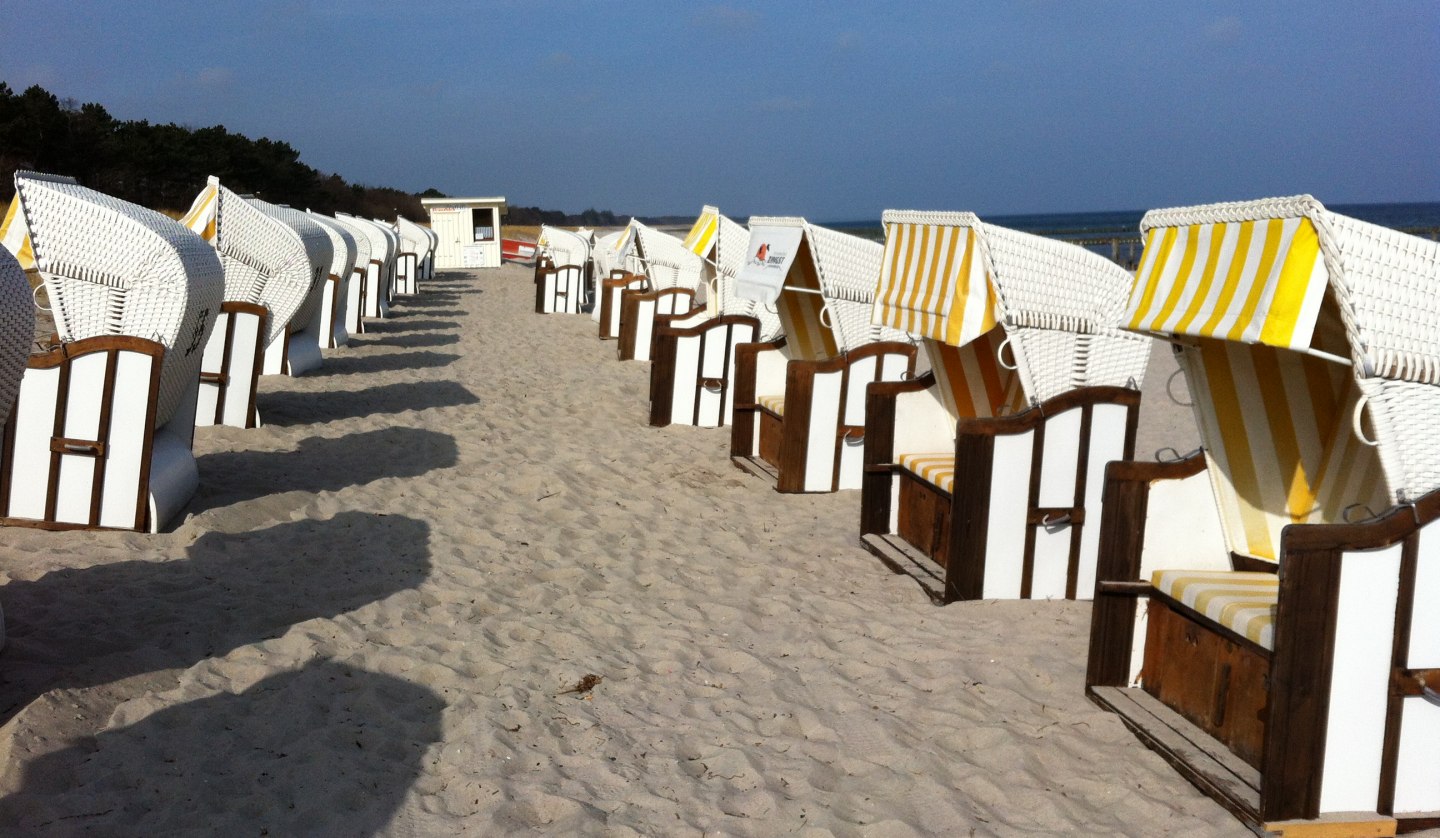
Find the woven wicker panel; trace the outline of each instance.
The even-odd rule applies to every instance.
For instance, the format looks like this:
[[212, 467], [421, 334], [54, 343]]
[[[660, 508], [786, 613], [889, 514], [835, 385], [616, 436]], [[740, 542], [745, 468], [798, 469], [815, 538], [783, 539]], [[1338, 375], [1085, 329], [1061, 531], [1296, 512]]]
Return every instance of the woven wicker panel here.
[[16, 183], [59, 334], [65, 342], [101, 335], [129, 335], [155, 340], [167, 348], [162, 363], [156, 427], [167, 423], [198, 378], [202, 351], [223, 297], [224, 281], [221, 266], [209, 244], [176, 222], [145, 208], [81, 187], [66, 179], [17, 172]]
[[637, 240], [634, 249], [644, 261], [644, 271], [656, 289], [679, 288], [698, 290], [702, 282], [703, 260], [685, 248], [681, 239], [659, 231], [638, 222], [632, 222], [636, 229]]
[[1138, 388], [1143, 381], [1151, 353], [1152, 339], [1112, 329], [1100, 333], [1081, 335], [1082, 373], [1076, 386], [1120, 386]]
[[349, 277], [355, 267], [358, 251], [355, 237], [345, 228], [332, 219], [313, 212], [307, 212], [308, 217], [320, 226], [330, 240], [333, 255], [329, 269], [330, 274], [342, 279]]
[[311, 323], [322, 304], [326, 279], [335, 256], [330, 236], [304, 212], [289, 207], [279, 206], [256, 199], [246, 199], [253, 205], [269, 216], [291, 228], [301, 240], [308, 258], [312, 277], [311, 289], [304, 302], [291, 318], [292, 329], [298, 331]]
[[540, 240], [545, 242], [544, 249], [550, 256], [557, 267], [583, 265], [590, 257], [590, 248], [588, 239], [580, 234], [549, 226], [542, 226]]
[[382, 262], [382, 266], [387, 266], [394, 261], [394, 251], [390, 240], [384, 233], [379, 225], [364, 219], [341, 213], [336, 213], [335, 217], [355, 232], [364, 237], [369, 242], [369, 260]]
[[983, 246], [990, 262], [991, 273], [1008, 322], [1030, 327], [1086, 332], [1117, 325], [1124, 312], [1133, 282], [1132, 275], [1115, 263], [1080, 246], [983, 223]]
[[425, 233], [425, 228], [401, 216], [397, 216], [396, 223], [396, 229], [401, 241], [402, 250], [415, 253], [418, 259], [423, 261], [432, 249], [431, 238]]
[[754, 301], [741, 299], [736, 296], [734, 279], [743, 266], [749, 241], [748, 229], [717, 212], [718, 226], [714, 248], [714, 258], [716, 263], [714, 284], [718, 314], [739, 314], [755, 316], [758, 307]]
[[1083, 379], [1083, 359], [1080, 333], [1072, 331], [1015, 326], [1004, 330], [1009, 346], [1001, 352], [1003, 363], [1012, 363], [1018, 368], [1029, 402], [1034, 404], [1062, 394], [1080, 386]]
[[875, 326], [870, 323], [876, 283], [879, 276], [884, 247], [878, 243], [807, 223], [806, 232], [818, 270], [821, 288], [841, 349], [847, 351], [880, 340], [907, 340], [904, 333], [885, 327]]
[[366, 227], [355, 221], [352, 217], [337, 213], [331, 220], [342, 229], [349, 233], [355, 245], [355, 266], [365, 271], [372, 258], [372, 243], [371, 236]]
[[1435, 421], [1440, 415], [1440, 388], [1426, 383], [1369, 378], [1359, 381], [1360, 389], [1368, 399], [1367, 410], [1392, 503], [1410, 502], [1440, 487], [1440, 434], [1435, 433]]
[[264, 338], [267, 345], [283, 333], [286, 326], [306, 302], [315, 281], [311, 258], [300, 236], [291, 229], [222, 185], [218, 187], [215, 240], [212, 244], [220, 255], [225, 272], [225, 300], [263, 304], [270, 313], [267, 333]]
[[32, 301], [30, 287], [18, 262], [8, 250], [0, 247], [0, 426], [5, 423], [15, 402], [21, 378], [24, 372], [35, 325], [35, 311]]

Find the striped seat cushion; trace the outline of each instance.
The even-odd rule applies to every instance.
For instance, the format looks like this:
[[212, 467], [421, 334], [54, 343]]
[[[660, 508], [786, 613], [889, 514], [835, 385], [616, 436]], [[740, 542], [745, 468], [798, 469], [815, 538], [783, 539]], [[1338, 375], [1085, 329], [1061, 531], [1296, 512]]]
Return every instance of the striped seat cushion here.
[[757, 397], [757, 403], [764, 409], [778, 416], [783, 416], [785, 399], [784, 395], [763, 395]]
[[926, 453], [902, 454], [898, 460], [901, 468], [932, 484], [947, 493], [952, 493], [955, 470], [954, 453]]
[[1224, 627], [1268, 650], [1273, 650], [1273, 625], [1278, 599], [1278, 576], [1264, 572], [1160, 570], [1153, 573], [1151, 582], [1155, 589]]

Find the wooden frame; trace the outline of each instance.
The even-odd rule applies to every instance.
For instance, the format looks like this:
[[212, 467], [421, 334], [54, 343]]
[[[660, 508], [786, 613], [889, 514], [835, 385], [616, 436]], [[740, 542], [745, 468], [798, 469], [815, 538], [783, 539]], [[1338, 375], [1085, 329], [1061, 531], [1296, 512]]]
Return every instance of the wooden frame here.
[[588, 260], [584, 265], [569, 265], [557, 266], [549, 256], [537, 258], [534, 271], [535, 293], [535, 312], [543, 314], [550, 313], [580, 313], [583, 307], [585, 290], [590, 280], [591, 264]]
[[653, 343], [657, 321], [661, 316], [687, 316], [695, 312], [694, 291], [686, 288], [668, 288], [656, 290], [622, 290], [620, 297], [620, 325], [618, 337], [617, 358], [622, 361], [629, 360], [648, 361], [652, 359]]
[[618, 339], [620, 332], [621, 298], [624, 291], [631, 290], [645, 291], [650, 289], [651, 285], [647, 277], [616, 269], [611, 271], [609, 277], [600, 281], [598, 292], [599, 324], [598, 331], [600, 340], [609, 340]]
[[419, 258], [417, 253], [405, 251], [397, 254], [396, 259], [396, 293], [410, 295], [419, 293], [418, 276], [419, 270]]
[[[1292, 524], [1282, 531], [1273, 649], [1254, 689], [1267, 689], [1259, 766], [1248, 765], [1239, 754], [1140, 686], [1131, 686], [1136, 673], [1138, 598], [1156, 596], [1145, 574], [1147, 545], [1157, 547], [1149, 526], [1163, 520], [1168, 510], [1152, 505], [1152, 495], [1169, 483], [1204, 477], [1204, 457], [1168, 464], [1112, 463], [1107, 472], [1101, 550], [1086, 678], [1087, 695], [1098, 705], [1120, 715], [1127, 727], [1198, 787], [1257, 832], [1295, 825], [1348, 829], [1347, 835], [1378, 828], [1401, 832], [1440, 827], [1440, 810], [1394, 812], [1398, 794], [1430, 787], [1436, 776], [1434, 731], [1440, 730], [1440, 702], [1440, 653], [1436, 619], [1420, 606], [1440, 600], [1440, 574], [1433, 542], [1440, 537], [1440, 492], [1432, 492], [1412, 505], [1395, 507], [1366, 524]], [[1185, 677], [1183, 661], [1167, 666], [1165, 679]], [[1209, 619], [1198, 617], [1199, 629], [1225, 633]], [[1146, 656], [1157, 630], [1152, 624], [1144, 635]]]
[[365, 334], [366, 330], [364, 324], [364, 304], [368, 279], [368, 269], [362, 265], [356, 265], [352, 270], [352, 279], [346, 286], [346, 295], [345, 320], [347, 332], [351, 335]]
[[953, 495], [898, 466], [895, 438], [897, 396], [924, 393], [936, 384], [932, 376], [915, 381], [871, 385], [867, 410], [865, 477], [862, 487], [861, 543], [894, 570], [912, 574], [937, 604], [985, 598], [1076, 598], [1089, 594], [1099, 538], [1087, 530], [1097, 526], [1101, 502], [1098, 486], [1107, 462], [1133, 456], [1140, 400], [1139, 391], [1120, 387], [1087, 387], [1066, 392], [1018, 414], [982, 419], [959, 419], [955, 426]]
[[150, 523], [150, 482], [161, 368], [165, 348], [155, 341], [129, 336], [100, 336], [64, 344], [30, 357], [17, 401], [0, 438], [0, 523], [55, 530], [74, 529], [145, 530]]
[[734, 373], [739, 346], [752, 342], [759, 334], [760, 323], [757, 318], [746, 315], [725, 315], [688, 326], [671, 325], [681, 317], [661, 318], [656, 328], [652, 352], [649, 423], [654, 427], [664, 427], [674, 423], [706, 427], [721, 427], [730, 423], [736, 388]]
[[221, 304], [219, 316], [205, 348], [200, 375], [200, 390], [195, 420], [197, 425], [227, 425], [252, 429], [259, 425], [256, 395], [265, 349], [261, 339], [268, 327], [268, 311], [264, 306], [242, 302], [228, 301]]
[[[780, 492], [816, 492], [860, 487], [863, 464], [865, 388], [869, 383], [913, 375], [917, 348], [913, 344], [885, 341], [867, 344], [830, 359], [811, 361], [789, 360], [780, 351], [782, 341], [765, 344], [743, 344], [736, 348], [734, 420], [731, 449], [732, 462], [741, 470], [773, 479]], [[783, 369], [784, 415], [776, 414], [756, 401], [762, 382], [771, 385]]]

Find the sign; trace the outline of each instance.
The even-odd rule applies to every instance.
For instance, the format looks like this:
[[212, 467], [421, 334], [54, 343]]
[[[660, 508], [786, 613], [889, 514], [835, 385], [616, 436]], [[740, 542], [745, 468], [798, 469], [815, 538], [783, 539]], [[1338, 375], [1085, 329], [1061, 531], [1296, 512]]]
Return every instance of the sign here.
[[799, 249], [804, 229], [799, 226], [752, 226], [746, 259], [737, 277], [736, 293], [740, 298], [760, 302], [768, 305], [774, 303], [779, 297], [789, 270]]
[[462, 265], [463, 268], [476, 268], [487, 267], [486, 260], [486, 252], [488, 248], [484, 245], [465, 245], [461, 247]]

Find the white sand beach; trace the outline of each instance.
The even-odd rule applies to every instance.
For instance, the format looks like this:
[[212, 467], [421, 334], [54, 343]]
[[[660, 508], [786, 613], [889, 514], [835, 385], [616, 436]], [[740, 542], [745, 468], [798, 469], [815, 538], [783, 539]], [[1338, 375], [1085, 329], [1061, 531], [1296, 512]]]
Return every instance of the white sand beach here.
[[[782, 496], [729, 464], [727, 430], [646, 426], [648, 364], [617, 362], [588, 317], [535, 315], [529, 269], [510, 265], [499, 270], [443, 273], [309, 376], [261, 381], [262, 429], [200, 428], [195, 438], [203, 484], [185, 520], [161, 534], [0, 531], [0, 595], [9, 636], [0, 658], [0, 832], [9, 835], [733, 835], [880, 836], [1049, 834], [1191, 836], [1251, 834], [1083, 695], [1089, 602], [983, 602], [934, 607], [911, 578], [894, 575], [858, 544], [858, 493]], [[1174, 364], [1160, 345], [1147, 381], [1138, 453], [1195, 446], [1189, 415], [1163, 395]], [[588, 675], [600, 678], [589, 691], [572, 691]]]

